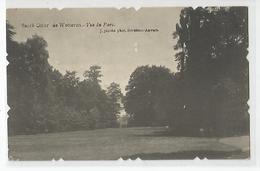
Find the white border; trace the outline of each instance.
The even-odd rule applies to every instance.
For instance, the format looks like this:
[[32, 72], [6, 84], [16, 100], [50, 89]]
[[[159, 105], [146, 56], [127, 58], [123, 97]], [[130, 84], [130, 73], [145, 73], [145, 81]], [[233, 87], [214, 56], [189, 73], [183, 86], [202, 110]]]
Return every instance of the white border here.
[[250, 4], [254, 4], [254, 0], [206, 0], [208, 1], [202, 0], [72, 0], [74, 1], [68, 0], [7, 0], [6, 8], [56, 8], [60, 9], [65, 8], [71, 8], [94, 7], [115, 7], [120, 8], [127, 7], [125, 8], [136, 7], [134, 8], [138, 9], [141, 7], [153, 7], [174, 6], [191, 6], [195, 7], [200, 6], [206, 7], [205, 6], [246, 6]]
[[[250, 111], [251, 147], [251, 160], [209, 160], [205, 161], [197, 160], [187, 160], [155, 161], [143, 161], [139, 162], [125, 161], [106, 161], [102, 162], [98, 161], [83, 161], [49, 162], [8, 162], [7, 155], [7, 117], [6, 112], [8, 108], [6, 100], [6, 68], [7, 62], [5, 59], [6, 54], [5, 49], [5, 7], [4, 9], [5, 4], [4, 0], [0, 0], [1, 6], [1, 12], [0, 17], [1, 24], [0, 31], [1, 35], [0, 68], [1, 69], [0, 76], [0, 113], [0, 165], [5, 165], [6, 167], [27, 166], [60, 166], [117, 166], [183, 166], [187, 165], [194, 166], [232, 166], [230, 169], [235, 166], [252, 166], [256, 165], [256, 123], [257, 118], [256, 113], [258, 113], [256, 109], [256, 88], [260, 86], [259, 82], [256, 78], [256, 74], [259, 79], [259, 72], [256, 72], [256, 67], [257, 63], [256, 56], [256, 41], [255, 37], [256, 33], [256, 22], [255, 16], [256, 10], [256, 5], [254, 0], [198, 0], [123, 0], [72, 0], [74, 1], [66, 0], [7, 0], [6, 5], [7, 8], [56, 8], [60, 9], [64, 8], [105, 7], [114, 7], [118, 8], [127, 7], [125, 8], [134, 7], [138, 9], [141, 7], [153, 7], [176, 6], [191, 6], [195, 7], [200, 6], [249, 6], [249, 36], [250, 44], [248, 57], [250, 64], [250, 98], [249, 102], [250, 108], [249, 113]], [[258, 134], [257, 139], [260, 139]]]

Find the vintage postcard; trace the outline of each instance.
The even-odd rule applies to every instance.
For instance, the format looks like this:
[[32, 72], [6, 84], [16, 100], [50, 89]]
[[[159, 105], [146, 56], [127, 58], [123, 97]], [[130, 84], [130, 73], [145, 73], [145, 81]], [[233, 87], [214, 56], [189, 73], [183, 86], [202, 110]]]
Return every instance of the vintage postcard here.
[[6, 34], [8, 59], [7, 74], [7, 92], [9, 109], [8, 128], [8, 136], [9, 160], [31, 161], [54, 160], [113, 160], [124, 159], [153, 160], [214, 159], [237, 159], [250, 160], [250, 120], [248, 100], [249, 96], [249, 62], [247, 58], [249, 51], [248, 6], [224, 6], [194, 7], [185, 6], [183, 7], [144, 7], [138, 10], [131, 8], [66, 8], [61, 10], [40, 8], [11, 8], [7, 9]]

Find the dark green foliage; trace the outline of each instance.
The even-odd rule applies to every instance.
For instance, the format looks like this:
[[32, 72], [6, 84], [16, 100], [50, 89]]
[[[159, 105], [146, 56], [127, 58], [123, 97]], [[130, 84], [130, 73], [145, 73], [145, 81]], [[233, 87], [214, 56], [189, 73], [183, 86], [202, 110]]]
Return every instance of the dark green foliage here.
[[110, 108], [111, 112], [110, 118], [107, 119], [112, 123], [110, 124], [115, 126], [118, 124], [114, 121], [119, 117], [120, 111], [121, 110], [123, 110], [122, 102], [123, 98], [123, 95], [120, 88], [120, 85], [114, 82], [113, 81], [107, 89], [108, 102], [111, 103], [108, 105], [112, 108]]
[[107, 92], [101, 88], [100, 84], [101, 70], [101, 66], [91, 66], [89, 70], [85, 71], [84, 75], [85, 79], [81, 81], [77, 76], [75, 71], [67, 71], [64, 75], [49, 65], [48, 60], [47, 42], [43, 38], [36, 35], [29, 39], [25, 42], [19, 43], [13, 40], [15, 33], [11, 25], [7, 23], [7, 50], [8, 54], [7, 58], [9, 62], [7, 69], [8, 95], [8, 103], [10, 107], [8, 125], [10, 135], [19, 134], [30, 134], [46, 132], [66, 131], [70, 131], [86, 129], [104, 128], [117, 126], [117, 113], [118, 115], [117, 102], [118, 94], [122, 95], [119, 86], [114, 82]]
[[145, 66], [137, 67], [130, 77], [126, 90], [126, 94], [124, 98], [117, 83], [113, 83], [105, 90], [100, 86], [102, 74], [100, 66], [91, 66], [84, 74], [84, 79], [80, 80], [77, 76], [75, 71], [67, 71], [64, 75], [50, 66], [48, 60], [47, 42], [39, 36], [35, 36], [22, 43], [14, 42], [13, 37], [15, 33], [11, 25], [7, 23], [7, 48], [9, 64], [7, 68], [8, 94], [8, 103], [10, 107], [8, 125], [10, 134], [27, 134], [42, 132], [64, 131], [113, 127], [117, 127], [117, 118], [122, 108], [121, 104], [123, 101], [126, 112], [130, 115], [130, 125], [139, 126], [170, 126], [170, 130], [174, 135], [212, 136], [235, 135], [249, 133], [249, 118], [247, 101], [249, 97], [248, 75], [249, 71], [249, 65], [246, 58], [248, 53], [248, 12], [246, 7], [232, 7], [218, 8], [208, 7], [206, 8], [186, 8], [182, 10], [179, 22], [176, 26], [176, 32], [172, 35], [178, 40], [174, 48], [177, 52], [175, 58], [179, 72], [174, 74], [167, 68], [160, 66]]
[[92, 82], [99, 83], [101, 82], [100, 77], [104, 76], [102, 75], [100, 70], [101, 68], [100, 66], [94, 65], [95, 66], [91, 66], [89, 70], [85, 71], [83, 75], [84, 75], [84, 76], [87, 80]]
[[[178, 125], [172, 125], [178, 129], [184, 130], [187, 124], [192, 126], [189, 126], [194, 133], [198, 133], [201, 128], [209, 135], [214, 134], [224, 135], [244, 133], [248, 131], [249, 120], [247, 103], [248, 97], [248, 62], [246, 58], [248, 45], [248, 30], [247, 7], [232, 7], [230, 8], [199, 8], [195, 9], [189, 8], [182, 10], [180, 17], [180, 23], [176, 25], [176, 31], [173, 36], [178, 39], [175, 49], [180, 51], [176, 56], [181, 77], [183, 81], [182, 90], [182, 103], [187, 107], [183, 112], [183, 116], [185, 123]], [[190, 122], [186, 121], [185, 117], [189, 118]]]
[[174, 89], [171, 88], [174, 84], [174, 76], [167, 68], [160, 66], [159, 67], [155, 66], [143, 66], [139, 67], [131, 74], [130, 79], [126, 88], [125, 106], [126, 110], [131, 116], [131, 123], [129, 124], [141, 126], [163, 125], [167, 125], [168, 121], [166, 118], [168, 114], [172, 112], [171, 106], [174, 101], [171, 101], [173, 96]]
[[[10, 120], [10, 125], [14, 125], [12, 132], [33, 132], [44, 131], [45, 129], [47, 113], [48, 113], [48, 106], [53, 102], [52, 95], [52, 86], [49, 77], [50, 67], [47, 60], [49, 56], [47, 50], [46, 51], [47, 43], [45, 40], [38, 36], [33, 36], [24, 43], [20, 43], [20, 44], [13, 42], [12, 50], [8, 50], [8, 56], [9, 64], [7, 68], [8, 76], [7, 75], [8, 87], [8, 103], [11, 109], [9, 112]], [[21, 113], [18, 116], [17, 113]], [[11, 124], [14, 122], [16, 124]]]
[[138, 67], [131, 75], [126, 91], [125, 107], [131, 117], [133, 125], [148, 126], [157, 124], [162, 125], [170, 125], [173, 134], [184, 135], [204, 135], [204, 136], [245, 134], [249, 132], [249, 118], [247, 101], [249, 97], [248, 84], [248, 63], [247, 59], [248, 37], [248, 24], [247, 7], [242, 7], [218, 8], [208, 7], [206, 8], [186, 8], [181, 11], [179, 23], [176, 26], [176, 32], [172, 35], [177, 39], [177, 43], [174, 48], [177, 52], [175, 58], [179, 72], [174, 75], [170, 73], [167, 69], [162, 67], [148, 66]]

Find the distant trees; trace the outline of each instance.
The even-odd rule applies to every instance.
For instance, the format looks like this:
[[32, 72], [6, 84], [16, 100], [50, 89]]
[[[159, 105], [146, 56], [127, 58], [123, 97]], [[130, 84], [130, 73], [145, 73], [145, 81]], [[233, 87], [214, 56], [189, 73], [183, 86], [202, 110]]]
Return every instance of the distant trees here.
[[120, 85], [114, 82], [112, 82], [107, 89], [107, 95], [109, 99], [110, 104], [113, 115], [114, 116], [118, 116], [120, 112], [120, 111], [123, 107], [122, 101], [123, 99], [123, 95], [120, 88]]
[[83, 74], [86, 80], [97, 84], [101, 82], [100, 78], [104, 75], [101, 74], [101, 67], [96, 65], [92, 66], [91, 66], [89, 70], [85, 71], [84, 74]]
[[14, 28], [9, 24], [7, 24], [7, 50], [8, 54], [7, 58], [9, 62], [7, 69], [8, 95], [8, 103], [10, 107], [8, 123], [9, 135], [18, 134], [30, 134], [44, 132], [66, 131], [112, 127], [117, 126], [118, 102], [122, 93], [118, 84], [112, 83], [107, 91], [101, 88], [100, 84], [101, 80], [101, 67], [94, 65], [84, 72], [84, 78], [81, 82], [75, 71], [67, 71], [64, 75], [49, 65], [48, 60], [47, 42], [41, 37], [36, 35], [31, 38], [28, 38], [26, 42], [19, 43], [13, 40], [15, 33]]

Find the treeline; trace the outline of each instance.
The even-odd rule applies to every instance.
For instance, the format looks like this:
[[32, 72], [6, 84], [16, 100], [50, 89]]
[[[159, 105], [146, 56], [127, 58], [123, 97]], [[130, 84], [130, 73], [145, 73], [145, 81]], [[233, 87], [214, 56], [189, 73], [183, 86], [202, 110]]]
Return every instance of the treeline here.
[[8, 96], [8, 103], [10, 107], [8, 123], [9, 134], [28, 134], [45, 132], [66, 131], [113, 127], [117, 126], [117, 116], [121, 108], [120, 103], [122, 98], [126, 112], [130, 115], [129, 126], [169, 126], [170, 133], [176, 135], [187, 136], [217, 136], [236, 135], [249, 133], [249, 118], [247, 102], [249, 98], [249, 66], [247, 58], [248, 50], [248, 12], [246, 7], [232, 7], [220, 8], [209, 7], [207, 8], [186, 8], [181, 11], [180, 18], [172, 37], [178, 41], [174, 48], [176, 52], [174, 59], [178, 66], [178, 72], [174, 73], [162, 66], [145, 66], [137, 67], [130, 77], [126, 90], [126, 95], [124, 99], [118, 84], [112, 83], [105, 91], [100, 85], [102, 75], [100, 66], [92, 66], [84, 72], [83, 81], [78, 78], [75, 71], [68, 71], [64, 74], [53, 68], [48, 62], [47, 42], [39, 36], [34, 36], [20, 43], [13, 40], [14, 30], [12, 26], [7, 23], [7, 48], [9, 64], [7, 68]]
[[178, 64], [178, 73], [171, 73], [166, 67], [146, 66], [138, 67], [132, 74], [126, 89], [125, 106], [126, 110], [130, 115], [130, 124], [136, 126], [170, 125], [171, 133], [177, 135], [194, 135], [215, 136], [244, 134], [249, 132], [249, 118], [247, 102], [249, 98], [249, 65], [247, 60], [248, 48], [248, 12], [247, 7], [239, 7], [217, 8], [209, 7], [207, 8], [186, 8], [181, 11], [179, 22], [176, 26], [176, 32], [172, 35], [178, 41], [174, 48], [178, 52], [175, 56], [175, 60]]
[[120, 87], [117, 83], [111, 83], [109, 87], [105, 90], [101, 88], [100, 84], [102, 75], [100, 66], [92, 66], [84, 72], [84, 79], [80, 80], [75, 71], [68, 71], [64, 74], [53, 68], [48, 62], [49, 55], [47, 49], [47, 43], [43, 38], [36, 35], [20, 43], [13, 40], [15, 33], [14, 29], [11, 25], [7, 23], [7, 50], [8, 54], [7, 58], [9, 62], [7, 69], [8, 99], [8, 104], [10, 108], [8, 122], [8, 129], [9, 135], [22, 134], [29, 134], [49, 132], [66, 131], [80, 130], [113, 127], [117, 126], [117, 116], [119, 112], [122, 95]]

